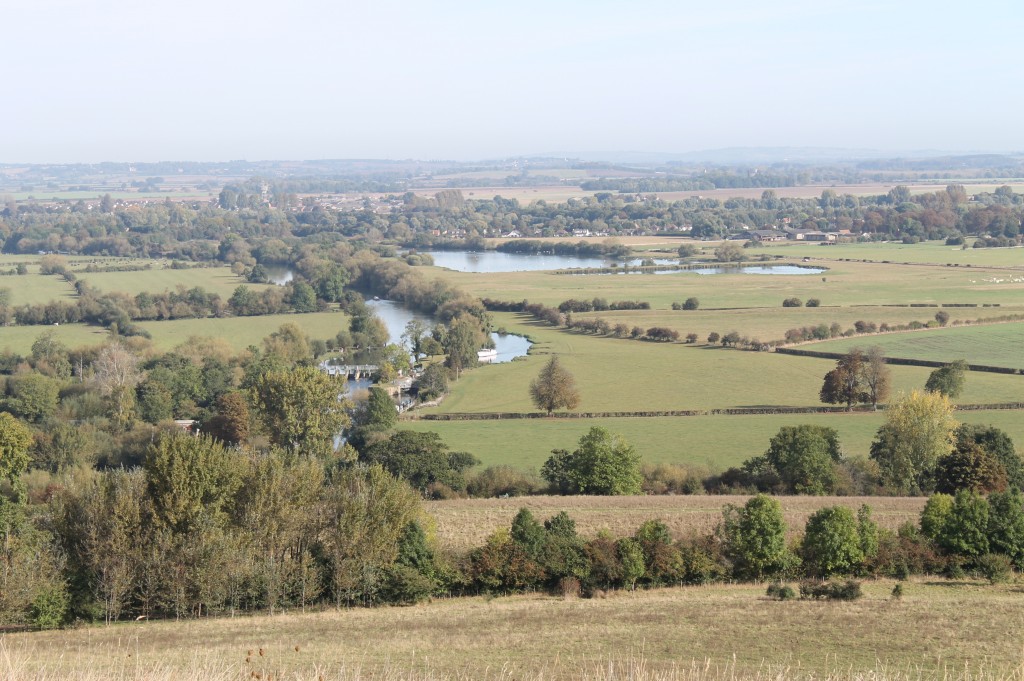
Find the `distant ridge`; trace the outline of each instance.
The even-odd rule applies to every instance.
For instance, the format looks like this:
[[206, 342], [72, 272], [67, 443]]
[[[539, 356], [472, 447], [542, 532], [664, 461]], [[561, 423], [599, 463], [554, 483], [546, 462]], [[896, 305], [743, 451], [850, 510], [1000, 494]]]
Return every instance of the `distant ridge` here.
[[784, 163], [854, 163], [867, 160], [900, 159], [957, 158], [961, 156], [968, 158], [981, 156], [996, 157], [1003, 155], [981, 151], [915, 150], [894, 150], [806, 147], [731, 147], [684, 152], [604, 151], [580, 152], [552, 152], [531, 155], [526, 158], [563, 158], [594, 162], [665, 164], [676, 163], [703, 163], [729, 165]]

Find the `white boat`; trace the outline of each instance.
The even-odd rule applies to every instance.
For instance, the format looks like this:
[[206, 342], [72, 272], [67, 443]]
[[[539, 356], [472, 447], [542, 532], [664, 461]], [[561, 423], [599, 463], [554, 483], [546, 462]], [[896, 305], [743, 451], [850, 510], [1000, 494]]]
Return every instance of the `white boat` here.
[[482, 349], [477, 352], [478, 358], [478, 362], [483, 363], [489, 363], [494, 362], [497, 358], [497, 350], [492, 348], [490, 349]]

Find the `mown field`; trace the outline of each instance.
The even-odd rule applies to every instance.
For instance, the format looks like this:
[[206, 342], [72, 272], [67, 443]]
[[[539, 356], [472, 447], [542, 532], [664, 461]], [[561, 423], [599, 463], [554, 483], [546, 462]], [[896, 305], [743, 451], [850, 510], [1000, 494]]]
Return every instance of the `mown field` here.
[[15, 306], [30, 304], [45, 304], [51, 301], [71, 301], [76, 295], [74, 287], [58, 275], [44, 275], [38, 274], [38, 266], [35, 273], [0, 277], [0, 289], [5, 288], [10, 289], [10, 305]]
[[222, 299], [227, 300], [239, 285], [245, 285], [256, 291], [260, 291], [273, 285], [248, 283], [245, 279], [233, 274], [228, 266], [221, 267], [182, 269], [173, 269], [169, 267], [129, 272], [80, 273], [78, 278], [86, 280], [89, 284], [103, 292], [123, 292], [133, 296], [143, 292], [156, 293], [175, 290], [180, 286], [187, 288], [199, 287], [220, 295]]
[[[772, 436], [783, 426], [810, 424], [828, 426], [838, 431], [845, 455], [866, 457], [876, 432], [883, 422], [885, 416], [880, 412], [876, 414], [820, 414], [628, 418], [491, 420], [475, 421], [401, 421], [399, 428], [438, 432], [453, 451], [468, 451], [481, 459], [483, 466], [509, 465], [520, 469], [538, 471], [553, 449], [574, 450], [580, 437], [595, 425], [622, 435], [634, 447], [645, 463], [668, 463], [685, 464], [716, 473], [740, 464], [748, 458], [765, 453]], [[962, 411], [955, 415], [961, 422], [993, 425], [1007, 432], [1019, 447], [1024, 441], [1024, 419], [1019, 411]]]
[[[507, 529], [520, 508], [527, 508], [541, 521], [564, 510], [576, 521], [578, 531], [584, 536], [591, 537], [604, 530], [617, 537], [632, 535], [643, 522], [654, 519], [663, 521], [677, 539], [711, 533], [719, 524], [726, 504], [742, 506], [749, 497], [737, 496], [688, 496], [670, 495], [634, 497], [542, 496], [495, 499], [466, 499], [425, 502], [426, 511], [435, 522], [434, 529], [439, 546], [458, 552], [466, 551], [483, 544], [488, 535], [499, 529]], [[865, 504], [871, 506], [873, 519], [883, 528], [895, 530], [905, 522], [917, 523], [926, 498], [778, 496], [791, 537], [801, 532], [811, 514], [824, 507], [842, 505], [855, 511]]]
[[[1016, 273], [998, 270], [922, 265], [893, 266], [881, 263], [841, 262], [816, 263], [829, 269], [819, 274], [749, 274], [737, 273], [703, 274], [684, 270], [661, 274], [557, 274], [545, 271], [484, 273], [462, 272], [433, 268], [427, 271], [482, 298], [513, 301], [524, 300], [554, 305], [570, 298], [589, 300], [599, 297], [609, 300], [641, 300], [649, 302], [654, 309], [670, 310], [674, 301], [682, 302], [692, 295], [700, 300], [700, 309], [764, 308], [768, 314], [778, 314], [785, 298], [818, 298], [824, 307], [806, 311], [808, 321], [829, 324], [833, 306], [862, 306], [959, 303], [976, 303], [978, 308], [948, 309], [953, 318], [989, 316], [999, 313], [996, 308], [979, 307], [985, 304], [999, 304], [1007, 308], [1024, 306], [1024, 270]], [[899, 318], [904, 324], [913, 321], [929, 322], [936, 309], [903, 307], [877, 310], [878, 314]], [[872, 308], [862, 311], [865, 318], [871, 318]]]
[[[934, 329], [872, 337], [870, 344], [882, 347], [888, 356], [947, 362], [967, 358], [973, 364], [1017, 368], [1024, 368], [1024, 323], [1001, 324]], [[865, 343], [857, 343], [858, 339], [850, 338], [811, 344], [807, 349], [831, 352], [846, 352], [853, 346], [865, 347]]]
[[788, 242], [777, 242], [766, 244], [765, 252], [775, 255], [833, 260], [849, 258], [900, 263], [930, 263], [944, 265], [948, 263], [974, 267], [998, 266], [1003, 267], [1024, 267], [1024, 248], [971, 248], [974, 239], [970, 239], [966, 249], [961, 246], [947, 245], [941, 240], [915, 244], [903, 244], [898, 242], [837, 244], [826, 246], [810, 243]]
[[902, 601], [891, 600], [892, 581], [866, 582], [864, 599], [848, 603], [766, 601], [763, 585], [722, 585], [611, 593], [602, 598], [586, 600], [533, 595], [443, 600], [416, 607], [344, 610], [179, 622], [137, 622], [3, 637], [0, 673], [7, 678], [47, 681], [70, 679], [158, 680], [241, 679], [349, 680], [368, 679], [634, 680], [848, 679], [923, 679], [972, 680], [1021, 678], [1021, 584], [990, 586], [975, 582], [917, 579], [905, 584]]
[[[531, 412], [536, 410], [529, 398], [529, 385], [552, 353], [574, 374], [582, 397], [579, 412], [704, 409], [738, 407], [820, 406], [819, 393], [824, 375], [834, 366], [834, 361], [769, 353], [760, 353], [700, 345], [669, 344], [591, 336], [562, 330], [525, 320], [519, 315], [504, 313], [494, 315], [497, 322], [512, 331], [528, 334], [536, 343], [526, 361], [482, 367], [464, 374], [442, 405], [426, 412]], [[1018, 376], [975, 372], [970, 377], [960, 403], [990, 403], [1016, 401], [1024, 397], [1024, 381]], [[922, 388], [930, 371], [926, 368], [894, 366], [892, 371], [894, 391]]]

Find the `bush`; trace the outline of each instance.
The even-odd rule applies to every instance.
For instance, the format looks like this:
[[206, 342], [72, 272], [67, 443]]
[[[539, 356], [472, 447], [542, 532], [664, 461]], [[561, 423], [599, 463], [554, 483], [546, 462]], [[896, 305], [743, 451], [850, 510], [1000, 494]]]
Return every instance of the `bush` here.
[[773, 583], [768, 586], [766, 594], [769, 598], [782, 601], [786, 601], [795, 599], [797, 595], [795, 591], [792, 587], [778, 583]]
[[699, 307], [699, 299], [695, 297], [689, 297], [683, 304], [682, 309], [687, 310], [697, 310]]
[[65, 621], [69, 605], [68, 595], [62, 584], [42, 591], [34, 598], [31, 604], [31, 622], [40, 629], [52, 629], [59, 628]]
[[785, 299], [782, 303], [783, 307], [802, 307], [803, 303], [801, 299], [794, 297]]
[[478, 473], [471, 476], [467, 484], [467, 491], [471, 496], [484, 498], [524, 496], [539, 493], [544, 489], [545, 485], [535, 474], [524, 472], [511, 466], [500, 465], [489, 467]]
[[820, 299], [815, 298], [811, 298], [806, 301], [806, 307], [819, 307], [821, 303]]
[[802, 598], [809, 599], [838, 600], [850, 601], [860, 599], [863, 595], [860, 581], [848, 580], [844, 582], [826, 582], [806, 581], [800, 584], [800, 594]]
[[1012, 572], [1012, 564], [1010, 559], [1007, 555], [989, 553], [978, 557], [974, 560], [975, 568], [975, 572], [980, 576], [988, 580], [992, 584], [1007, 582]]

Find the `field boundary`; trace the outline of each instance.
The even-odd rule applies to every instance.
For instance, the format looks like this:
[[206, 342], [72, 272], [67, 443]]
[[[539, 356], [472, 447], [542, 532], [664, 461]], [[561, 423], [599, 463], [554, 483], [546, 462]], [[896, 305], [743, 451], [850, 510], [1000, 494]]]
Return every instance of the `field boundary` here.
[[[637, 411], [585, 412], [555, 412], [550, 414], [541, 412], [457, 412], [442, 414], [409, 414], [403, 415], [403, 420], [446, 421], [470, 421], [493, 420], [562, 419], [642, 418], [714, 416], [775, 415], [800, 414], [871, 414], [885, 409], [885, 405], [879, 404], [877, 410], [869, 407], [859, 407], [849, 410], [842, 407], [744, 407], [698, 410], [659, 410]], [[956, 409], [963, 411], [1011, 410], [1024, 410], [1024, 402], [956, 405]]]
[[[775, 353], [816, 358], [840, 360], [850, 353], [820, 351], [776, 346]], [[885, 363], [904, 366], [916, 366], [938, 368], [948, 365], [950, 362], [931, 360], [891, 357], [885, 357]], [[1024, 374], [1024, 369], [974, 364], [968, 364], [969, 370], [974, 371], [1018, 375]]]

